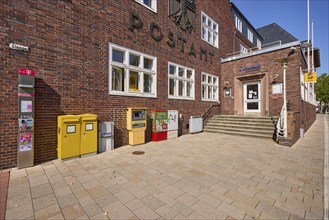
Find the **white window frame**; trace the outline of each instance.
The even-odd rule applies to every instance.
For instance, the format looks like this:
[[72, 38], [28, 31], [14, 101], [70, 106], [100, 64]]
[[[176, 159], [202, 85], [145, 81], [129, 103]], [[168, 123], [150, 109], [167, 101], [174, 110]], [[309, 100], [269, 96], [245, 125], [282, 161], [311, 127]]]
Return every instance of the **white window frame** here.
[[157, 0], [150, 0], [151, 2], [151, 7], [145, 4], [144, 1], [145, 0], [134, 0], [145, 7], [150, 10], [156, 13], [157, 13]]
[[[139, 52], [134, 50], [110, 43], [109, 44], [109, 95], [133, 96], [153, 98], [157, 98], [157, 58], [150, 55]], [[112, 66], [124, 69], [123, 70], [124, 91], [112, 90]], [[138, 78], [139, 89], [135, 91], [131, 91], [129, 87], [129, 75], [130, 71], [135, 71], [139, 73]], [[153, 77], [151, 89], [151, 93], [144, 92], [144, 74], [148, 74]], [[123, 52], [124, 56], [123, 63], [112, 61], [112, 57], [113, 49]], [[134, 66], [129, 64], [129, 54], [133, 54], [140, 57], [139, 66]], [[144, 58], [152, 60], [153, 64], [151, 69], [144, 68]]]
[[[219, 94], [218, 96], [219, 90], [219, 77], [214, 75], [209, 74], [204, 72], [202, 72], [201, 77], [201, 97], [202, 101], [206, 101], [217, 102], [219, 101]], [[211, 90], [211, 97], [208, 97], [208, 90], [209, 86]], [[205, 86], [206, 94], [207, 97], [204, 97], [203, 91], [203, 87]], [[204, 75], [206, 80], [204, 83], [203, 79], [203, 77]], [[214, 83], [214, 78], [216, 79], [216, 83]], [[210, 84], [209, 82], [209, 77], [211, 80]], [[214, 96], [215, 93], [215, 98], [213, 98]], [[214, 90], [215, 88], [215, 92], [214, 94]]]
[[247, 54], [248, 52], [248, 50], [244, 45], [240, 44], [240, 53], [243, 54]]
[[[201, 12], [201, 39], [204, 41], [217, 48], [219, 48], [219, 27], [217, 22], [216, 22], [210, 17], [202, 11]], [[211, 35], [209, 36], [212, 36], [209, 41], [208, 35], [209, 31]], [[209, 20], [211, 23], [211, 27], [207, 25]], [[203, 17], [207, 18], [206, 19], [205, 23], [203, 23]], [[203, 36], [203, 28], [205, 31], [205, 36]], [[216, 29], [213, 28], [214, 24], [216, 25]], [[214, 40], [214, 36], [216, 36], [216, 40]]]
[[237, 30], [241, 33], [242, 33], [242, 22], [238, 16], [237, 15], [233, 15], [235, 16], [235, 26]]
[[253, 32], [248, 28], [247, 27], [247, 32], [248, 40], [253, 43]]
[[[191, 100], [195, 100], [195, 70], [175, 63], [169, 62], [168, 63], [168, 98], [171, 99], [178, 99]], [[179, 96], [179, 81], [183, 81], [184, 88], [183, 95]], [[170, 95], [170, 79], [174, 79], [174, 95]], [[191, 92], [190, 90], [191, 96], [187, 96], [187, 84], [188, 82], [192, 83]], [[175, 68], [175, 73], [174, 75], [170, 74], [170, 66], [176, 67]], [[184, 71], [183, 76], [179, 76], [178, 73], [179, 68], [183, 69]], [[192, 72], [192, 76], [191, 78], [187, 78], [187, 70], [191, 71]]]
[[260, 51], [261, 50], [262, 44], [260, 40], [258, 38], [257, 41], [257, 47]]

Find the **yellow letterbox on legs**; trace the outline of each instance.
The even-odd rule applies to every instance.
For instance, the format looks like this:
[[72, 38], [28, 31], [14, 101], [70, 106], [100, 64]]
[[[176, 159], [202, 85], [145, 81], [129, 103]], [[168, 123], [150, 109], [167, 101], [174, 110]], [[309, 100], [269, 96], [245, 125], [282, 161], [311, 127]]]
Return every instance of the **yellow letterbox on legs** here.
[[92, 154], [96, 154], [97, 152], [97, 128], [98, 130], [97, 121], [97, 115], [93, 114], [83, 114], [78, 116], [82, 117], [81, 118], [81, 131], [80, 148], [80, 152], [81, 156]]
[[62, 116], [58, 116], [58, 144], [57, 151], [58, 159], [64, 159], [68, 158], [77, 157], [80, 155], [80, 116], [70, 115], [64, 115]]
[[128, 108], [127, 111], [127, 127], [129, 134], [129, 144], [132, 145], [136, 145], [145, 143], [145, 132], [147, 124], [147, 117], [146, 119], [147, 108], [139, 107], [135, 107], [137, 108]]

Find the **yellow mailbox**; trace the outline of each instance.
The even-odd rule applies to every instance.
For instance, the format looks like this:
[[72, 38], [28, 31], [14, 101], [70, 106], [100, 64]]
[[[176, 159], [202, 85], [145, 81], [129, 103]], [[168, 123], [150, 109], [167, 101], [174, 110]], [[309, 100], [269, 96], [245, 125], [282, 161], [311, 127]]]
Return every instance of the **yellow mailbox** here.
[[82, 114], [84, 115], [79, 115], [81, 118], [81, 126], [80, 153], [83, 157], [83, 155], [97, 153], [97, 128], [98, 130], [97, 121], [97, 115], [93, 114]]
[[136, 145], [145, 143], [145, 132], [147, 123], [146, 118], [146, 114], [147, 108], [135, 107], [137, 108], [128, 108], [127, 111], [127, 128], [129, 132], [129, 144], [132, 145]]
[[58, 147], [57, 149], [58, 159], [63, 159], [67, 158], [76, 157], [80, 155], [80, 116], [68, 115], [64, 115], [62, 116], [58, 116]]

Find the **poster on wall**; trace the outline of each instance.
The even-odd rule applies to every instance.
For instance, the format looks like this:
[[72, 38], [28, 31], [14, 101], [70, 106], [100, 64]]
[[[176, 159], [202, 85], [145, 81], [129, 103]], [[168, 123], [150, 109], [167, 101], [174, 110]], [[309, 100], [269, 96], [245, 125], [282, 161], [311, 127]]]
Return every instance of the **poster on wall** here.
[[21, 112], [24, 113], [31, 113], [32, 111], [32, 101], [30, 101], [22, 100], [21, 103]]
[[22, 152], [26, 151], [30, 151], [32, 150], [32, 146], [33, 134], [32, 132], [23, 132], [25, 133], [20, 133], [19, 136], [19, 151]]

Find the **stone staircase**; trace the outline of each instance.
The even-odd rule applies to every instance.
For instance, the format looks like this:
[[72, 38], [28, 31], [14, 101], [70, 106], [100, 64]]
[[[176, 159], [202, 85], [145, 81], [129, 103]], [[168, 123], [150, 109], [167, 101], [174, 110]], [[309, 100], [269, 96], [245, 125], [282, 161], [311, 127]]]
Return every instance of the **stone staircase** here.
[[273, 138], [275, 130], [275, 125], [277, 121], [277, 117], [251, 116], [246, 116], [224, 115], [214, 115], [207, 123], [204, 128], [204, 132], [222, 133], [224, 134], [244, 136], [259, 138]]

